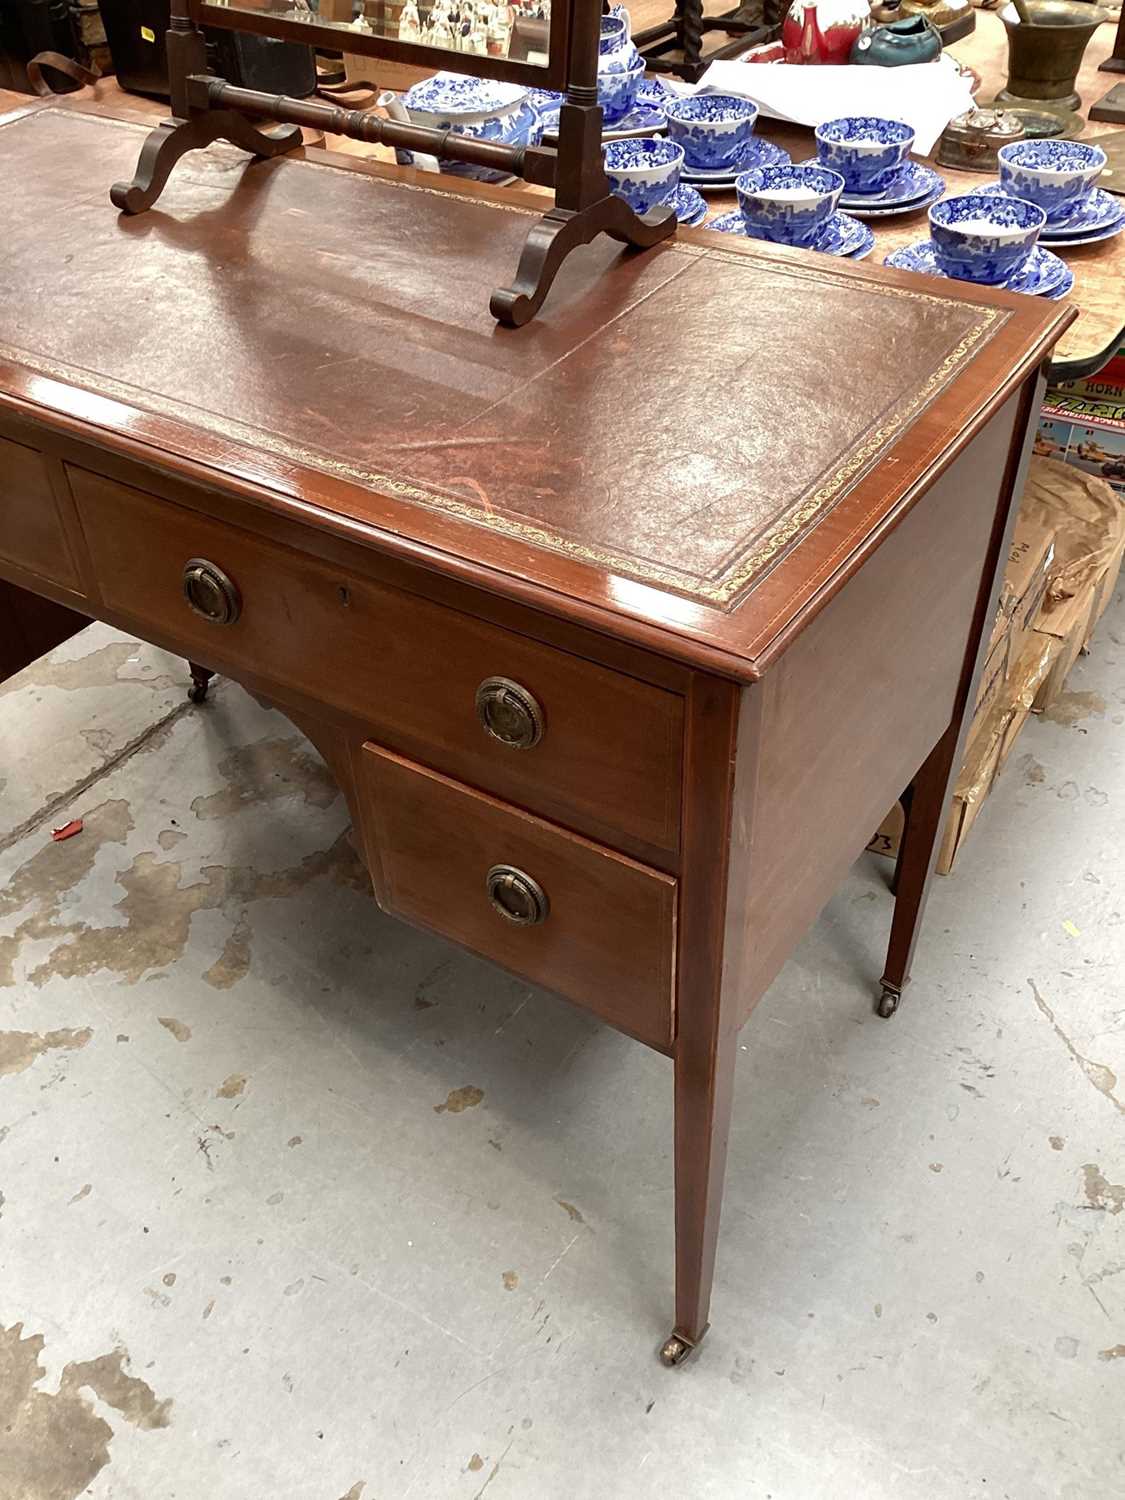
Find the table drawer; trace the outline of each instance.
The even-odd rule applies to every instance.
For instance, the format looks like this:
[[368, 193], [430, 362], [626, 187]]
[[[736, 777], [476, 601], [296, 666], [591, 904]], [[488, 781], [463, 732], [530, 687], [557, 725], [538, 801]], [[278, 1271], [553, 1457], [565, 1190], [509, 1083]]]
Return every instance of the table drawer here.
[[[156, 627], [202, 663], [235, 672], [239, 663], [259, 676], [357, 716], [369, 736], [467, 781], [611, 842], [619, 832], [657, 850], [676, 850], [678, 839], [683, 700], [673, 693], [421, 597], [371, 581], [223, 522], [76, 468], [68, 471], [106, 605]], [[189, 609], [182, 590], [185, 565], [192, 559], [206, 559], [230, 578], [239, 595], [240, 611], [228, 623], [216, 624]], [[485, 730], [482, 711], [499, 732], [528, 730], [534, 744], [516, 749]], [[482, 685], [498, 678], [519, 688], [496, 686], [483, 710], [476, 703]]]
[[[375, 746], [367, 743], [360, 752], [359, 788], [369, 863], [380, 905], [387, 911], [436, 932], [581, 1005], [642, 1041], [665, 1049], [673, 1038], [676, 903], [676, 880]], [[521, 920], [502, 914], [501, 905]]]
[[42, 578], [77, 592], [81, 584], [52, 487], [45, 457], [35, 449], [0, 437], [0, 557]]

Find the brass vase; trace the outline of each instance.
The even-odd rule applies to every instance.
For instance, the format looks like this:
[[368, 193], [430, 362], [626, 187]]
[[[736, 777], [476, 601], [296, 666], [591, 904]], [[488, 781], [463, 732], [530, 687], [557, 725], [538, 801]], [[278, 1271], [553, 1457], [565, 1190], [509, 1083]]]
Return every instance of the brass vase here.
[[999, 105], [1032, 100], [1056, 102], [1056, 107], [1075, 110], [1082, 105], [1075, 83], [1086, 47], [1100, 24], [1109, 18], [1107, 12], [1081, 0], [1027, 0], [1027, 7], [1034, 25], [1023, 25], [1013, 5], [1007, 5], [999, 14], [1007, 32], [1009, 55], [1008, 82], [995, 101]]

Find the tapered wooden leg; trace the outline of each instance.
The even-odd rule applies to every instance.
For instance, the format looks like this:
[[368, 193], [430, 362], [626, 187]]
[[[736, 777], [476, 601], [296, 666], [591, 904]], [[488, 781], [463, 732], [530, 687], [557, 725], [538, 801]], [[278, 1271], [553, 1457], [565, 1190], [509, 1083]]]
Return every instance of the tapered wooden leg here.
[[210, 682], [214, 674], [211, 670], [193, 662], [188, 662], [192, 683], [192, 685], [188, 692], [188, 696], [191, 702], [199, 704], [205, 701], [207, 695]]
[[936, 864], [954, 780], [960, 767], [960, 723], [954, 722], [934, 748], [903, 798], [905, 821], [895, 873], [895, 904], [878, 1014], [886, 1019], [895, 1013], [910, 975], [911, 965]]
[[1025, 433], [1023, 447], [1011, 453], [999, 492], [990, 544], [983, 564], [977, 604], [966, 650], [966, 657], [951, 723], [922, 766], [902, 800], [906, 816], [895, 876], [895, 903], [881, 994], [875, 1009], [883, 1019], [896, 1014], [910, 973], [954, 784], [961, 765], [971, 717], [970, 706], [975, 703], [1013, 531], [1025, 480], [1045, 381], [1044, 371], [1024, 383], [1015, 420]]
[[731, 1110], [737, 1032], [717, 1033], [714, 1028], [714, 1018], [686, 1027], [678, 1042], [675, 1057], [676, 1320], [673, 1332], [661, 1350], [662, 1361], [671, 1366], [682, 1362], [706, 1334], [719, 1228]]
[[735, 686], [697, 677], [689, 691], [686, 748], [683, 868], [679, 920], [676, 1041], [674, 1047], [676, 1288], [674, 1329], [659, 1351], [665, 1365], [678, 1365], [692, 1352], [707, 1331], [721, 1207], [739, 1023], [738, 965], [724, 962], [741, 941], [743, 892], [728, 890], [734, 768], [742, 697]]

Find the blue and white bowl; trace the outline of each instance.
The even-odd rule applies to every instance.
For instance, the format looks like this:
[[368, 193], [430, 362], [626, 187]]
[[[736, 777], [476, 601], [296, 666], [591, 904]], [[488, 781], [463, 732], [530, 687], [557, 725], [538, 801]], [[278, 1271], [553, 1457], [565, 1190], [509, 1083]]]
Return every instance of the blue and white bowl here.
[[[529, 98], [529, 92], [525, 87], [499, 81], [441, 72], [411, 87], [400, 100], [412, 123], [514, 146], [537, 145], [542, 137], [542, 120]], [[503, 181], [510, 174], [439, 157], [439, 170], [443, 173], [483, 181]], [[395, 157], [402, 164], [413, 164], [414, 153], [398, 150]]]
[[1028, 260], [1046, 220], [1044, 210], [1022, 199], [1002, 198], [976, 193], [944, 199], [929, 208], [931, 235], [939, 268], [948, 276], [985, 284], [999, 284], [1015, 273]]
[[1017, 141], [1001, 147], [998, 152], [1000, 182], [1009, 194], [1033, 203], [1045, 211], [1048, 221], [1062, 220], [1075, 211], [1089, 194], [1107, 162], [1106, 153], [1101, 147], [1077, 141], [1046, 139]]
[[686, 166], [710, 171], [734, 165], [744, 154], [758, 115], [758, 106], [749, 100], [733, 95], [703, 93], [670, 100], [663, 106], [669, 137], [683, 148]]
[[900, 121], [877, 117], [855, 116], [826, 121], [815, 129], [819, 165], [841, 174], [848, 192], [879, 194], [890, 185], [906, 160], [914, 143], [914, 130]]
[[529, 92], [525, 86], [448, 72], [440, 72], [411, 87], [401, 99], [412, 123], [482, 135], [486, 126], [492, 131], [487, 138], [500, 138], [504, 120], [514, 114], [526, 100]]
[[603, 146], [604, 168], [612, 192], [621, 197], [640, 215], [662, 204], [672, 204], [677, 191], [684, 157], [682, 148], [668, 139], [652, 137], [642, 137], [613, 141]]
[[749, 236], [796, 246], [811, 246], [822, 226], [835, 211], [844, 183], [839, 173], [819, 166], [778, 165], [741, 173], [734, 181], [740, 210]]

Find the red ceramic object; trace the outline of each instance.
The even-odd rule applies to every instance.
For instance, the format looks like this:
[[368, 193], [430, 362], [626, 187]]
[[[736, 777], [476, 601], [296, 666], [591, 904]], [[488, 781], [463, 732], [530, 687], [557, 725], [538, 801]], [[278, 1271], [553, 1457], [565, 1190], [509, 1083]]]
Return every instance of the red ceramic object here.
[[870, 13], [869, 0], [793, 0], [781, 29], [786, 61], [792, 63], [844, 64]]

